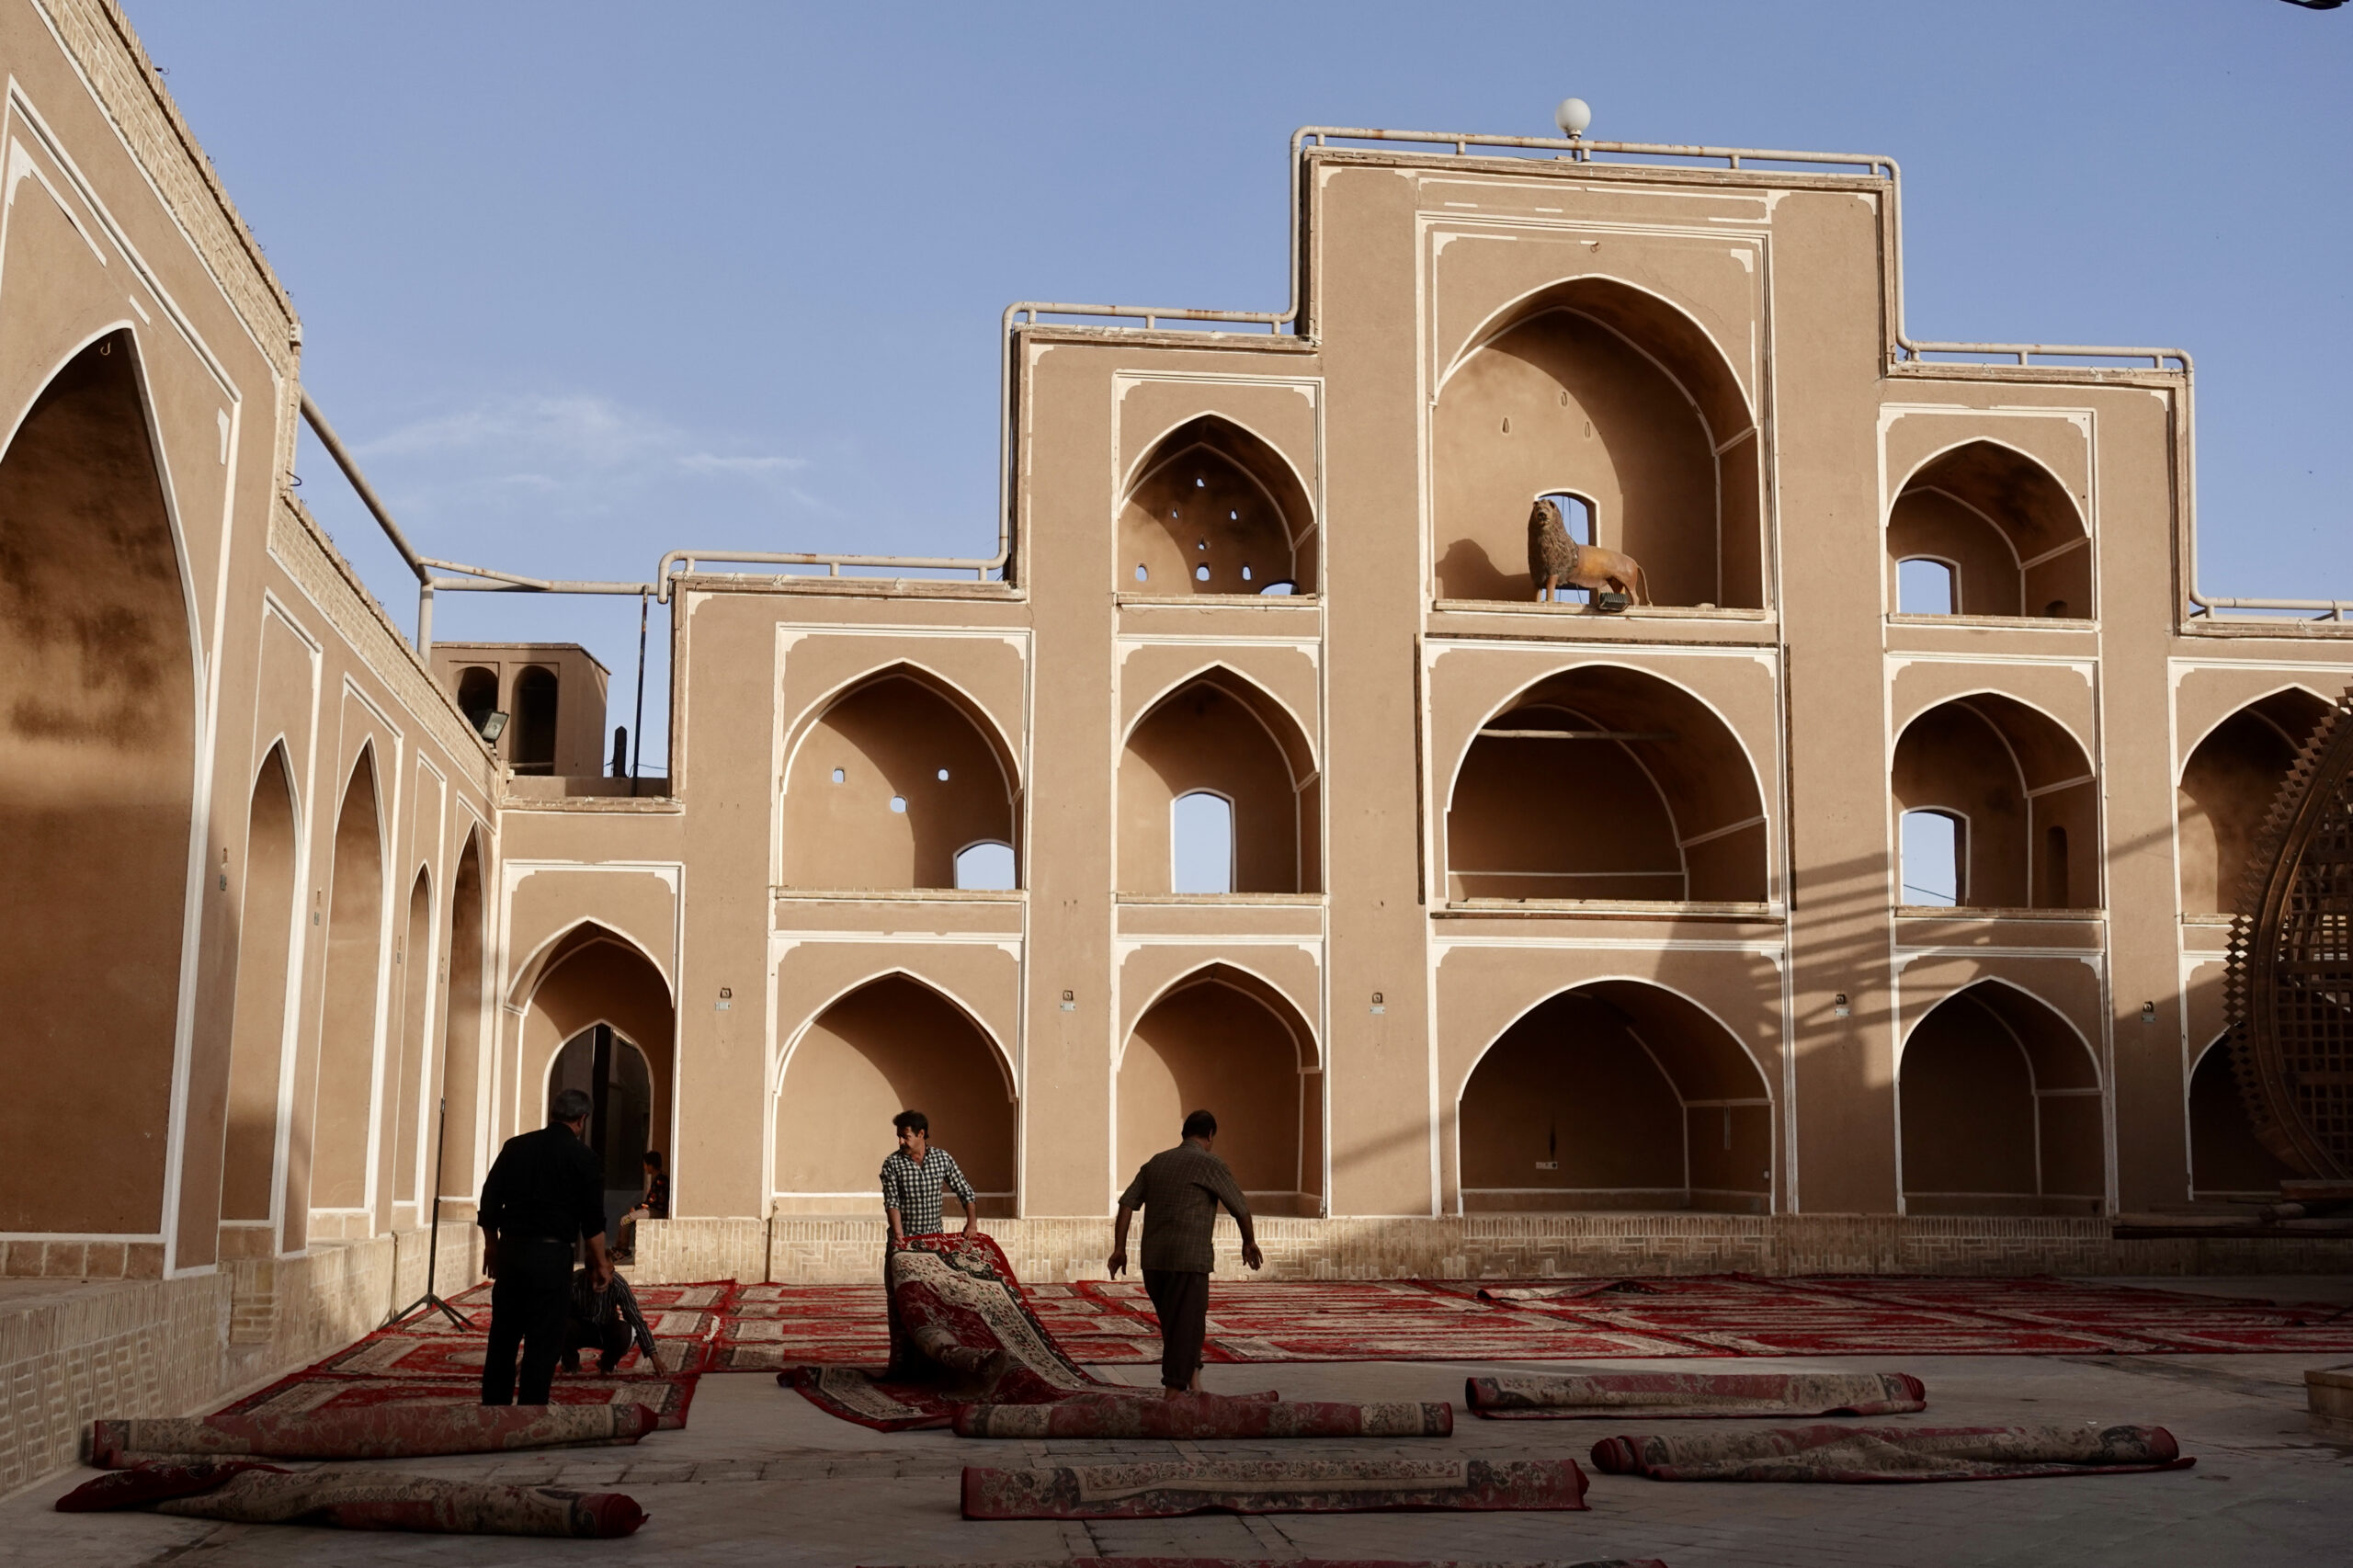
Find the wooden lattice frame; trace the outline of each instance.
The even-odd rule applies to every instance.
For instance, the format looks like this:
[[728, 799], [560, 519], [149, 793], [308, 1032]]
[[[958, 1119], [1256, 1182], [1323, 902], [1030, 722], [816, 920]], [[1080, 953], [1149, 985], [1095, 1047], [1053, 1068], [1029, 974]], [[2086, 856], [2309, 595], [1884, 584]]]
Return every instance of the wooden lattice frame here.
[[2248, 859], [2233, 925], [2225, 991], [2234, 1072], [2256, 1136], [2265, 1147], [2310, 1178], [2353, 1179], [2353, 688], [2349, 688], [2315, 727], [2281, 785]]

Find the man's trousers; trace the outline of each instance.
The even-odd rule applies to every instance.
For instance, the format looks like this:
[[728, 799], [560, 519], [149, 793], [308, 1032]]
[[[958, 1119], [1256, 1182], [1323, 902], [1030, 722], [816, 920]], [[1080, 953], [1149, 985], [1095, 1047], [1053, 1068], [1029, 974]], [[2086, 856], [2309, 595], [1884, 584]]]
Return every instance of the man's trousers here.
[[[500, 1239], [497, 1273], [492, 1291], [492, 1319], [482, 1381], [482, 1403], [486, 1405], [546, 1405], [568, 1323], [574, 1247], [572, 1244], [541, 1238]], [[521, 1347], [520, 1389], [517, 1390], [517, 1350]]]
[[1159, 1322], [1163, 1340], [1162, 1381], [1165, 1389], [1188, 1389], [1202, 1362], [1210, 1276], [1207, 1272], [1144, 1269], [1141, 1275]]

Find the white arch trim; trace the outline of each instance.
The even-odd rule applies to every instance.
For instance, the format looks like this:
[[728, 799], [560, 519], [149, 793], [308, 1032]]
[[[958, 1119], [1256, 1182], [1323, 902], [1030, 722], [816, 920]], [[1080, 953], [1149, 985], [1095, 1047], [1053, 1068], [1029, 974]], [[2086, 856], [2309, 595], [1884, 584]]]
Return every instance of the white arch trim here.
[[[1156, 989], [1133, 1013], [1123, 1030], [1111, 1064], [1115, 1080], [1137, 1028], [1153, 1009], [1180, 991], [1202, 984], [1221, 985], [1272, 1014], [1292, 1037], [1296, 1061], [1302, 1073], [1324, 1071], [1321, 1049], [1308, 1013], [1286, 987], [1250, 965], [1222, 958], [1199, 963]], [[1287, 1019], [1279, 1009], [1267, 1007], [1265, 1000], [1211, 972], [1217, 968], [1230, 969], [1259, 982], [1285, 1002], [1295, 1016]]]
[[903, 965], [887, 965], [837, 989], [807, 1013], [778, 1051], [770, 1068], [766, 1095], [771, 1106], [780, 1092], [791, 1058], [811, 1028], [844, 998], [881, 980], [899, 976], [942, 997], [962, 1015], [985, 1041], [1005, 1085], [1008, 1103], [1019, 1105], [1019, 1085], [1012, 1058], [995, 1033], [967, 1001], [953, 989]]
[[[2313, 691], [2311, 687], [2300, 681], [2288, 681], [2247, 699], [2215, 718], [2185, 744], [2175, 770], [2175, 782], [2177, 788], [2186, 776], [2187, 767], [2200, 747], [2223, 725], [2272, 698], [2290, 691], [2313, 698], [2325, 710], [2336, 708], [2337, 700]], [[2272, 723], [2273, 732], [2280, 733], [2291, 748], [2302, 748], [2303, 739], [2287, 736]]]
[[[1969, 992], [1984, 986], [2002, 986], [2033, 1002], [2065, 1026], [2083, 1049], [2091, 1066], [2095, 1087], [2104, 1098], [2109, 1089], [2096, 1048], [2066, 1013], [2028, 987], [2003, 976], [1982, 973], [1944, 993], [1920, 1011], [1897, 1040], [1893, 1064], [1899, 1091], [1904, 1060], [1914, 1034], [1939, 1007]], [[2021, 1052], [2025, 1048], [2013, 1028], [1996, 1014], [1996, 1017]], [[2029, 1056], [2029, 1080], [2033, 1082], [2032, 1062]]]
[[[1881, 528], [1883, 533], [1891, 520], [1893, 507], [1910, 489], [1915, 478], [1930, 464], [1962, 447], [1984, 445], [2002, 449], [2043, 472], [2064, 498], [2085, 539], [2091, 537], [2090, 524], [2068, 485], [2040, 459], [2008, 441], [1987, 436], [1975, 436], [1958, 438], [1929, 452], [1893, 482], [1882, 503]], [[1959, 502], [1982, 517], [1987, 516], [1982, 510], [1965, 502]], [[1961, 498], [1938, 487], [1931, 487], [1957, 501]]]
[[635, 1038], [608, 1017], [600, 1015], [565, 1037], [549, 1052], [541, 1072], [541, 1088], [539, 1104], [543, 1113], [551, 1096], [551, 1082], [554, 1068], [567, 1048], [583, 1034], [600, 1027], [610, 1029], [615, 1039], [630, 1046], [646, 1066], [649, 1083], [658, 1083], [650, 1054]]
[[[1900, 746], [1905, 734], [1914, 724], [1940, 708], [1956, 704], [1965, 705], [1970, 699], [1982, 696], [1995, 697], [2026, 708], [2050, 722], [2076, 746], [2087, 774], [2097, 775], [2090, 749], [2069, 723], [2038, 702], [2015, 693], [1990, 687], [1979, 687], [1934, 698], [1896, 722], [1893, 734], [1893, 746]], [[1974, 708], [1969, 710], [2000, 736], [2000, 726], [1987, 714]], [[2012, 749], [2012, 762], [2023, 780], [2023, 769]], [[2002, 736], [2006, 748], [2009, 747], [2008, 737]], [[1890, 753], [1891, 767], [1893, 756], [1893, 747]]]
[[513, 978], [506, 986], [505, 1006], [517, 1013], [527, 1012], [549, 972], [541, 961], [557, 945], [585, 926], [595, 926], [602, 934], [583, 948], [603, 942], [625, 948], [645, 959], [661, 979], [674, 1012], [676, 1005], [675, 985], [658, 959], [636, 937], [597, 915], [578, 916], [539, 943], [513, 971]]
[[963, 700], [959, 713], [982, 731], [999, 770], [1009, 805], [1020, 794], [1015, 773], [1017, 754], [994, 715], [964, 685], [947, 676], [917, 658], [895, 656], [840, 681], [807, 703], [791, 720], [779, 771], [778, 787], [779, 800], [785, 791], [800, 749], [833, 708], [868, 687], [896, 677], [937, 684], [944, 699], [949, 690]]
[[1458, 1184], [1459, 1180], [1460, 1106], [1463, 1095], [1484, 1058], [1510, 1031], [1537, 1009], [1562, 996], [1616, 981], [1634, 984], [1676, 997], [1701, 1012], [1733, 1041], [1756, 1074], [1767, 1102], [1778, 1107], [1779, 1097], [1774, 1092], [1772, 1078], [1746, 1040], [1712, 1008], [1679, 988], [1649, 977], [1622, 973], [1613, 973], [1582, 978], [1571, 984], [1556, 988], [1527, 1003], [1495, 1031], [1464, 1067], [1453, 1091], [1452, 1103], [1455, 1111]]
[[[1123, 753], [1142, 728], [1159, 710], [1193, 683], [1212, 672], [1222, 672], [1274, 704], [1292, 723], [1308, 756], [1311, 775], [1321, 771], [1321, 761], [1314, 737], [1290, 704], [1264, 686], [1224, 661], [1212, 659], [1205, 662], [1170, 682], [1165, 683], [1139, 708], [1135, 719], [1125, 727], [1119, 741]], [[1284, 761], [1295, 792], [1303, 785], [1298, 770], [1291, 766], [1289, 747], [1250, 702], [1242, 704], [1264, 730]]]
[[[1311, 513], [1291, 540], [1294, 549], [1321, 525], [1315, 511], [1315, 492], [1282, 449], [1245, 421], [1220, 413], [1206, 410], [1177, 419], [1159, 431], [1130, 467], [1119, 491], [1118, 507], [1125, 507], [1146, 479], [1198, 447], [1214, 450], [1205, 442], [1193, 442], [1176, 451], [1163, 454], [1162, 449], [1176, 430], [1203, 418], [1213, 419], [1253, 438], [1282, 463], [1306, 498]], [[1233, 464], [1267, 496], [1279, 517], [1285, 510], [1258, 477], [1238, 462]], [[1220, 458], [1233, 463], [1231, 455], [1219, 451]]]

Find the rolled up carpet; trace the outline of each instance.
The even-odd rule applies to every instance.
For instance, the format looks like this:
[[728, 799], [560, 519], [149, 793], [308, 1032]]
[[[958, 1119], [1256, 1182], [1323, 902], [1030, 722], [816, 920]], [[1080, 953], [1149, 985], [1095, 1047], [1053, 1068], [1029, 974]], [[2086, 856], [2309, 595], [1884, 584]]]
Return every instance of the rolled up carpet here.
[[1557, 1560], [1526, 1561], [1353, 1559], [1345, 1560], [1308, 1559], [1276, 1560], [1143, 1556], [1124, 1556], [1015, 1561], [991, 1563], [988, 1568], [1667, 1568], [1659, 1559], [1622, 1559], [1586, 1560], [1574, 1562]]
[[1473, 1377], [1466, 1379], [1466, 1403], [1474, 1415], [1495, 1419], [1575, 1419], [1639, 1414], [1656, 1418], [1683, 1418], [1829, 1415], [1870, 1415], [1925, 1410], [1925, 1385], [1909, 1374], [1643, 1372], [1581, 1375]]
[[962, 1474], [962, 1516], [968, 1519], [1013, 1519], [1162, 1517], [1205, 1512], [1246, 1514], [1429, 1510], [1486, 1511], [1583, 1509], [1586, 1478], [1573, 1460], [1495, 1461], [1364, 1459], [1287, 1460], [1188, 1460], [1005, 1470], [966, 1466]]
[[620, 1403], [548, 1406], [392, 1405], [301, 1412], [225, 1413], [205, 1417], [93, 1420], [82, 1458], [98, 1468], [119, 1468], [129, 1455], [237, 1455], [326, 1460], [431, 1456], [556, 1447], [635, 1443], [656, 1426], [657, 1415], [646, 1405]]
[[1050, 1404], [970, 1404], [960, 1407], [953, 1420], [957, 1435], [969, 1437], [1131, 1437], [1180, 1439], [1233, 1437], [1445, 1437], [1452, 1432], [1451, 1406], [1441, 1403], [1281, 1403], [1200, 1394], [1158, 1396], [1083, 1395]]
[[281, 1523], [340, 1528], [577, 1538], [610, 1538], [632, 1534], [648, 1517], [631, 1497], [617, 1493], [584, 1493], [551, 1487], [505, 1485], [358, 1470], [323, 1469], [299, 1474], [256, 1461], [233, 1460], [188, 1465], [152, 1465], [104, 1474], [58, 1500], [58, 1511], [76, 1512], [131, 1509], [247, 1524]]
[[1772, 1481], [1862, 1483], [1985, 1480], [2143, 1471], [2186, 1468], [2196, 1460], [2180, 1455], [2176, 1438], [2164, 1427], [2124, 1425], [1940, 1428], [1856, 1427], [1825, 1425], [1741, 1434], [1640, 1435], [1606, 1438], [1595, 1445], [1590, 1458], [1599, 1471], [1670, 1481]]

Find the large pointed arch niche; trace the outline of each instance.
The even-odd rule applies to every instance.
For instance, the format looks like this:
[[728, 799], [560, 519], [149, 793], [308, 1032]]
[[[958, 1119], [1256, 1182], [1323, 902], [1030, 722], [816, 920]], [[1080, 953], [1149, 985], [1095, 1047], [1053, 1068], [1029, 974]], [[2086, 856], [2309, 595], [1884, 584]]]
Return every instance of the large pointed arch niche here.
[[1770, 1208], [1774, 1151], [1771, 1097], [1765, 1077], [1740, 1041], [1707, 1011], [1665, 988], [1631, 980], [1591, 983], [1554, 995], [1515, 1021], [1483, 1055], [1464, 1083], [1457, 1107], [1459, 1204], [1463, 1212], [1691, 1210], [1761, 1214]]
[[1540, 291], [1503, 314], [1449, 371], [1432, 415], [1436, 590], [1441, 600], [1532, 600], [1527, 564], [1527, 518], [1536, 496], [1565, 492], [1591, 502], [1595, 543], [1635, 556], [1659, 605], [1764, 608], [1762, 483], [1756, 432], [1745, 395], [1722, 351], [1695, 320], [1656, 296], [1613, 279], [1586, 277]]
[[1587, 665], [1547, 678], [1528, 689], [1481, 727], [1457, 774], [1448, 805], [1446, 857], [1449, 900], [1582, 900], [1764, 903], [1768, 896], [1768, 835], [1755, 770], [1737, 737], [1712, 710], [1681, 687], [1623, 665]]
[[[669, 984], [661, 968], [634, 942], [612, 927], [590, 920], [563, 934], [522, 976], [528, 998], [520, 1040], [521, 1102], [512, 1108], [512, 1132], [527, 1131], [542, 1124], [562, 1053], [567, 1046], [602, 1028], [641, 1054], [646, 1068], [649, 1104], [644, 1111], [651, 1146], [669, 1154], [674, 1181], [679, 1174], [676, 1152], [668, 1147], [676, 1071], [675, 1008]], [[608, 1172], [608, 1186], [635, 1186], [642, 1172], [626, 1160], [617, 1175]]]
[[12, 1090], [0, 1099], [0, 1232], [154, 1233], [162, 1209], [184, 915], [188, 896], [197, 681], [183, 575], [149, 429], [131, 335], [117, 331], [82, 349], [40, 391], [0, 462], [0, 902], [9, 913], [0, 949], [0, 992], [8, 1012], [0, 1054]]
[[[935, 988], [899, 971], [865, 983], [824, 1007], [790, 1045], [773, 1103], [775, 1207], [779, 1213], [881, 1213], [878, 1171], [893, 1144], [892, 1117], [904, 1108], [922, 1110], [929, 1119], [932, 1142], [949, 1151], [978, 1193], [983, 1215], [1012, 1214], [1016, 1182], [1017, 1112], [1013, 1085], [997, 1046], [961, 1006]], [[944, 1204], [943, 1224], [961, 1212], [951, 1196]]]
[[1958, 888], [1949, 889], [1897, 864], [1896, 904], [1944, 903], [1969, 908], [2097, 909], [2101, 898], [2097, 781], [2088, 756], [2067, 730], [2042, 711], [2001, 694], [1981, 692], [1936, 705], [1908, 721], [1896, 744], [1891, 788], [1898, 812], [1932, 812], [1950, 818], [1956, 825]]
[[1929, 460], [1907, 480], [1890, 511], [1886, 530], [1887, 604], [1898, 608], [1897, 571], [1904, 561], [1926, 560], [1942, 563], [1951, 571], [1949, 613], [1978, 617], [2088, 619], [2094, 613], [2091, 540], [2082, 513], [2052, 471], [2012, 447], [1982, 439], [1963, 443]]
[[1139, 466], [1120, 509], [1114, 588], [1120, 594], [1146, 596], [1213, 595], [1272, 596], [1314, 593], [1317, 583], [1316, 522], [1311, 500], [1295, 472], [1268, 444], [1250, 431], [1222, 417], [1205, 415], [1180, 426], [1158, 441]]
[[1999, 982], [1980, 982], [1938, 1003], [1904, 1040], [1898, 1071], [1902, 1187], [1906, 1212], [1914, 1214], [2094, 1215], [2104, 1208], [2106, 1185], [2101, 1084], [2089, 1046], [2061, 1015], [2038, 999]]
[[1013, 846], [1019, 885], [1016, 768], [994, 728], [961, 694], [910, 666], [899, 665], [863, 680], [832, 700], [805, 728], [792, 747], [782, 790], [782, 883], [790, 889], [953, 889], [958, 885], [958, 857], [977, 844]]
[[2268, 813], [2300, 751], [2330, 707], [2320, 697], [2298, 687], [2272, 693], [2236, 710], [2200, 739], [2183, 767], [2177, 798], [2182, 912], [2192, 915], [2234, 914], [2247, 860]]
[[1118, 1070], [1117, 1179], [1123, 1187], [1146, 1158], [1178, 1142], [1184, 1119], [1194, 1109], [1207, 1109], [1219, 1119], [1218, 1148], [1257, 1212], [1313, 1215], [1321, 1210], [1323, 1153], [1323, 1082], [1313, 1034], [1296, 1007], [1272, 985], [1247, 971], [1219, 962], [1188, 975], [1160, 995], [1137, 1021], [1121, 1054]]
[[1119, 892], [1150, 895], [1171, 893], [1175, 887], [1184, 803], [1207, 795], [1229, 804], [1231, 870], [1222, 891], [1236, 893], [1303, 893], [1320, 889], [1320, 781], [1309, 740], [1296, 719], [1267, 690], [1233, 671], [1220, 665], [1194, 676], [1160, 699], [1131, 730], [1119, 770]]

